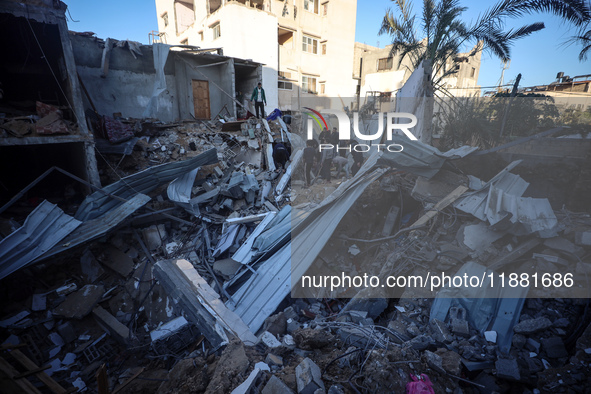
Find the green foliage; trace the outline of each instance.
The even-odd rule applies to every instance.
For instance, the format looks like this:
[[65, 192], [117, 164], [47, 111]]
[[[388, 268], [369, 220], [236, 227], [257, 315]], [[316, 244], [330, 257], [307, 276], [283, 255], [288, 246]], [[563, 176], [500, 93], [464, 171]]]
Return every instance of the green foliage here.
[[591, 15], [588, 4], [583, 0], [502, 0], [481, 15], [475, 23], [469, 25], [462, 21], [462, 14], [467, 8], [460, 5], [459, 0], [423, 0], [423, 8], [421, 13], [417, 15], [413, 13], [411, 0], [392, 0], [395, 5], [395, 9], [388, 9], [380, 27], [379, 34], [389, 34], [392, 39], [391, 56], [399, 55], [398, 68], [406, 58], [411, 62], [411, 71], [417, 68], [422, 61], [427, 59], [431, 61], [434, 86], [436, 90], [441, 89], [442, 80], [455, 72], [455, 60], [462, 47], [469, 45], [475, 48], [468, 56], [473, 56], [481, 49], [486, 50], [505, 61], [510, 59], [512, 46], [514, 42], [544, 28], [544, 24], [540, 22], [525, 25], [516, 29], [505, 29], [504, 23], [507, 18], [517, 18], [527, 14], [546, 12], [559, 16], [566, 22], [581, 27], [590, 19]]
[[[561, 124], [561, 115], [552, 98], [548, 97], [541, 97], [537, 95], [533, 97], [516, 97], [512, 99], [503, 97], [487, 98], [466, 98], [458, 99], [441, 106], [446, 109], [441, 112], [442, 116], [438, 120], [443, 126], [442, 146], [444, 150], [466, 145], [478, 146], [484, 149], [490, 148], [506, 142], [512, 139], [533, 135]], [[507, 112], [505, 125], [502, 137], [500, 132], [505, 112]]]

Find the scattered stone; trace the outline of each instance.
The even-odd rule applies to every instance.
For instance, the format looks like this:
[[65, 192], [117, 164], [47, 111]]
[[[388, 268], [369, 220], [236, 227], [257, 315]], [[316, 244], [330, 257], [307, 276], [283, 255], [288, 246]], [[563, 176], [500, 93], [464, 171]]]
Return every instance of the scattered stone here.
[[264, 326], [264, 330], [268, 331], [274, 335], [282, 335], [286, 333], [287, 327], [287, 320], [283, 312], [280, 312], [276, 314], [269, 317], [265, 320]]
[[293, 391], [280, 379], [273, 374], [269, 380], [260, 394], [293, 394]]
[[485, 338], [488, 342], [495, 343], [496, 343], [497, 339], [497, 332], [495, 331], [485, 331], [484, 334]]
[[514, 326], [514, 332], [519, 334], [523, 334], [527, 335], [550, 328], [552, 325], [551, 321], [545, 317], [541, 317], [534, 319], [530, 319], [522, 321]]
[[459, 377], [461, 370], [461, 356], [456, 352], [445, 349], [439, 349], [435, 352], [441, 357], [442, 367], [446, 372]]
[[496, 372], [497, 377], [500, 378], [510, 380], [519, 381], [521, 378], [518, 365], [517, 360], [513, 359], [498, 359], [495, 364]]
[[521, 349], [525, 346], [527, 338], [523, 335], [519, 334], [515, 334], [512, 339], [512, 345], [517, 349]]
[[547, 339], [542, 339], [542, 345], [547, 354], [549, 358], [557, 358], [568, 357], [568, 353], [564, 345], [563, 340], [559, 337], [552, 337]]
[[293, 334], [296, 344], [300, 348], [306, 350], [310, 350], [322, 348], [333, 342], [334, 338], [327, 332], [323, 330], [317, 329], [311, 329], [302, 329], [296, 330]]
[[266, 357], [264, 362], [271, 366], [283, 366], [283, 358], [280, 356], [274, 355], [276, 354], [269, 353]]
[[469, 325], [467, 321], [462, 319], [452, 319], [451, 322], [451, 328], [453, 333], [457, 335], [462, 337], [469, 338], [470, 336], [470, 332]]
[[260, 341], [264, 343], [267, 347], [271, 348], [275, 348], [281, 346], [281, 344], [274, 335], [267, 331], [266, 331], [260, 336]]
[[570, 326], [570, 322], [568, 318], [563, 318], [565, 317], [557, 319], [553, 322], [553, 326], [557, 328], [567, 328]]
[[64, 302], [57, 307], [53, 312], [54, 315], [61, 317], [73, 319], [81, 319], [91, 313], [91, 312], [97, 303], [102, 297], [105, 292], [103, 285], [86, 285], [77, 291], [68, 295]]
[[449, 343], [453, 342], [454, 338], [449, 331], [445, 323], [437, 319], [434, 319], [430, 321], [431, 334], [432, 333], [434, 340], [445, 343]]
[[325, 388], [324, 384], [321, 378], [321, 370], [311, 359], [305, 358], [296, 368], [296, 376], [297, 392], [300, 394], [313, 394], [316, 390]]
[[530, 374], [534, 374], [539, 372], [543, 370], [544, 368], [543, 364], [542, 363], [539, 359], [535, 358], [529, 358], [525, 359], [528, 370]]
[[413, 350], [421, 351], [426, 349], [430, 346], [435, 344], [435, 341], [430, 336], [424, 335], [420, 335], [407, 342]]
[[532, 351], [539, 354], [540, 350], [540, 343], [535, 340], [531, 338], [528, 338], [525, 344], [525, 348], [530, 351]]
[[425, 360], [429, 366], [431, 368], [440, 373], [445, 373], [445, 371], [443, 367], [443, 363], [442, 358], [440, 355], [435, 353], [428, 350], [426, 350], [423, 354]]
[[327, 393], [328, 394], [345, 394], [345, 390], [344, 390], [343, 386], [339, 385], [334, 385], [330, 387]]

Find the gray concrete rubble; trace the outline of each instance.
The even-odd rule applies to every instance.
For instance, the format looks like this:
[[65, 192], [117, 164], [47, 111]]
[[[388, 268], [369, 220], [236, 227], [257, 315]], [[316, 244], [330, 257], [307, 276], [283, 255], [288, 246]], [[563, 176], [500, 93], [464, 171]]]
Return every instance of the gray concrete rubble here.
[[[4, 184], [0, 212], [0, 336], [3, 383], [15, 384], [5, 391], [18, 392], [20, 382], [33, 392], [51, 379], [69, 390], [84, 386], [88, 392], [285, 394], [404, 392], [413, 375], [430, 383], [435, 392], [582, 392], [591, 385], [591, 318], [587, 277], [591, 275], [590, 158], [580, 154], [590, 139], [569, 141], [579, 156], [573, 165], [554, 161], [547, 165], [530, 150], [546, 137], [518, 140], [484, 151], [472, 145], [444, 151], [398, 134], [391, 138], [405, 146], [404, 152], [373, 151], [362, 154], [361, 166], [352, 173], [353, 155], [338, 150], [345, 175], [335, 165], [327, 169], [305, 152], [307, 115], [296, 110], [263, 119], [252, 118], [235, 95], [260, 79], [260, 63], [224, 56], [218, 48], [152, 46], [64, 31], [64, 10], [57, 3], [43, 0], [31, 6], [31, 19], [60, 27], [47, 30], [63, 41], [64, 70], [74, 108], [54, 108], [40, 101], [34, 110], [1, 109], [0, 146], [50, 145], [52, 154], [77, 162], [63, 169], [44, 151], [37, 161], [50, 163], [33, 177], [17, 172]], [[431, 278], [424, 285], [368, 286], [301, 285], [305, 277], [323, 278], [329, 273], [388, 278]], [[208, 81], [212, 100], [209, 112], [187, 99], [195, 81]], [[479, 286], [429, 285], [448, 274], [480, 279]], [[63, 126], [71, 132], [62, 139], [37, 132]], [[19, 168], [18, 154], [8, 152], [14, 163], [4, 167]], [[289, 152], [289, 158], [277, 154], [280, 142]], [[74, 153], [61, 148], [74, 143]], [[566, 272], [576, 284], [569, 288]], [[9, 26], [23, 26], [9, 18]], [[558, 144], [569, 147], [568, 137]], [[95, 146], [101, 160], [94, 160]]]

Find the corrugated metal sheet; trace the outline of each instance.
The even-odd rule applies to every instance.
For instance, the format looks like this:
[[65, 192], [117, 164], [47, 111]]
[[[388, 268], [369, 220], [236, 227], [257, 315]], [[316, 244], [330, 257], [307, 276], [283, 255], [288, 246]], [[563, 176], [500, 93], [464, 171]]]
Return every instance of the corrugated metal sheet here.
[[384, 151], [378, 163], [388, 165], [395, 168], [400, 169], [428, 178], [433, 177], [439, 170], [445, 161], [449, 159], [463, 157], [477, 150], [476, 147], [465, 146], [442, 153], [437, 149], [431, 146], [418, 141], [411, 140], [404, 136], [393, 134], [391, 143], [403, 145], [403, 150], [400, 152], [394, 152]]
[[195, 178], [199, 170], [199, 167], [188, 172], [173, 180], [169, 185], [167, 189], [167, 195], [170, 200], [187, 211], [191, 214], [197, 217], [200, 215], [198, 204], [191, 204], [191, 194], [193, 185], [195, 181]]
[[255, 252], [252, 248], [254, 242], [261, 233], [268, 228], [269, 225], [274, 218], [278, 212], [268, 212], [267, 216], [260, 222], [248, 237], [242, 244], [232, 257], [232, 259], [241, 263], [246, 264], [250, 263], [253, 256]]
[[309, 268], [333, 233], [337, 226], [353, 204], [368, 186], [383, 174], [382, 170], [375, 171], [359, 178], [355, 177], [355, 182], [351, 184], [349, 188], [340, 192], [338, 199], [324, 209], [316, 209], [312, 214], [308, 213], [304, 214], [298, 210], [293, 211], [297, 221], [298, 234], [294, 235], [291, 242], [284, 246], [260, 265], [255, 272], [238, 290], [227, 303], [228, 307], [234, 311], [250, 328], [252, 332], [256, 332], [262, 325], [267, 317], [276, 310], [279, 304], [289, 293], [292, 287]]
[[[218, 160], [216, 149], [211, 149], [203, 153], [190, 159], [177, 162], [168, 163], [152, 167], [138, 173], [131, 175], [103, 188], [104, 192], [117, 196], [126, 200], [139, 193], [146, 194], [163, 184], [169, 182], [198, 167], [205, 165], [216, 163]], [[124, 202], [113, 198], [100, 191], [97, 191], [87, 197], [83, 202], [76, 213], [75, 218], [82, 221], [87, 221], [98, 217], [118, 206]]]
[[89, 241], [97, 238], [105, 234], [110, 230], [118, 225], [125, 219], [147, 203], [151, 198], [142, 194], [137, 194], [128, 201], [121, 205], [113, 209], [99, 218], [84, 222], [57, 245], [34, 261], [38, 261], [62, 252]]
[[498, 230], [505, 230], [517, 235], [529, 234], [538, 231], [552, 230], [557, 224], [557, 219], [548, 200], [522, 197], [529, 184], [519, 176], [508, 172], [521, 162], [520, 160], [512, 163], [489, 181], [485, 183], [475, 178], [471, 179], [471, 186], [480, 189], [475, 192], [455, 202], [455, 207], [478, 218], [483, 221], [487, 221]]
[[508, 353], [511, 346], [514, 325], [518, 322], [523, 305], [529, 289], [528, 287], [510, 287], [490, 286], [489, 271], [483, 266], [473, 262], [468, 262], [455, 275], [460, 276], [466, 275], [470, 276], [485, 277], [485, 282], [482, 287], [474, 288], [474, 287], [446, 288], [440, 290], [432, 305], [430, 313], [430, 319], [447, 320], [449, 309], [454, 306], [466, 308], [468, 323], [482, 334], [487, 330], [493, 330], [497, 332], [497, 344], [503, 353]]
[[43, 201], [26, 219], [24, 225], [5, 238], [0, 243], [0, 280], [19, 269], [25, 267], [38, 257], [49, 250], [83, 223], [66, 214], [57, 206], [47, 201]]

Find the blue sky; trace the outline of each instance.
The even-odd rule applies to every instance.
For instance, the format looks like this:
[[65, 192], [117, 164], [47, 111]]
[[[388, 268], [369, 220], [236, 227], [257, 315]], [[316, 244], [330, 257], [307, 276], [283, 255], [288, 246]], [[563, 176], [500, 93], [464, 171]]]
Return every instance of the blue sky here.
[[[565, 41], [575, 32], [555, 18], [546, 14], [538, 14], [523, 18], [517, 22], [508, 20], [507, 26], [511, 27], [534, 22], [545, 22], [545, 29], [519, 41], [512, 47], [512, 60], [509, 68], [505, 73], [505, 83], [512, 81], [518, 73], [522, 73], [521, 86], [529, 86], [549, 83], [555, 80], [557, 72], [562, 71], [571, 76], [587, 74], [591, 74], [591, 61], [579, 62], [577, 57], [580, 48], [574, 45], [566, 45]], [[150, 0], [126, 0], [122, 1], [106, 0], [99, 2], [84, 0], [65, 0], [69, 11], [68, 25], [70, 30], [79, 31], [93, 31], [101, 38], [129, 39], [147, 44], [149, 31], [157, 30], [157, 20], [155, 2]], [[375, 46], [383, 47], [389, 43], [389, 37], [377, 35], [385, 10], [393, 4], [391, 0], [358, 0], [356, 35], [356, 41]], [[501, 61], [484, 53], [478, 83], [482, 86], [494, 86], [501, 76]], [[488, 0], [480, 0], [476, 2], [462, 2], [468, 9], [464, 14], [464, 21], [476, 20], [477, 16], [495, 2]], [[414, 0], [414, 12], [421, 12], [422, 0]]]

